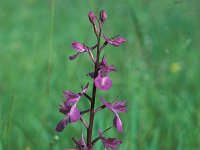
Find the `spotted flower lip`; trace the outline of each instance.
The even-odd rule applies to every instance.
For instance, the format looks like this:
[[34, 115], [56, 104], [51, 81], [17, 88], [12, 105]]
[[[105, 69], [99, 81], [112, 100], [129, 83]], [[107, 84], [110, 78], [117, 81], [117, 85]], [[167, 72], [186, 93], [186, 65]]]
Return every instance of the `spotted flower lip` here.
[[77, 51], [77, 53], [69, 57], [70, 60], [72, 60], [76, 58], [80, 53], [86, 52], [90, 50], [90, 48], [89, 48], [83, 44], [80, 43], [76, 41], [73, 41], [72, 44], [72, 48]]
[[104, 145], [105, 149], [109, 149], [110, 148], [114, 150], [117, 150], [117, 145], [121, 144], [124, 142], [115, 138], [108, 138], [106, 139], [103, 135], [100, 129], [98, 131], [99, 136], [102, 141]]
[[65, 100], [63, 105], [60, 105], [59, 113], [60, 112], [67, 116], [66, 117], [58, 123], [57, 128], [56, 126], [56, 131], [60, 132], [65, 128], [68, 123], [72, 123], [77, 121], [79, 120], [81, 116], [80, 117], [80, 113], [76, 106], [81, 97], [85, 92], [86, 94], [87, 88], [88, 90], [89, 83], [87, 83], [87, 84], [80, 93], [76, 94], [70, 91], [64, 91], [64, 97], [67, 99]]
[[118, 114], [118, 112], [127, 112], [127, 106], [125, 105], [125, 101], [120, 102], [110, 103], [106, 102], [103, 98], [100, 98], [101, 102], [110, 110], [115, 114], [115, 116], [113, 120], [113, 123], [116, 128], [117, 128], [118, 132], [122, 132], [123, 131], [122, 122]]
[[109, 39], [109, 38], [104, 35], [106, 34], [103, 34], [103, 36], [106, 41], [107, 42], [112, 45], [115, 46], [120, 46], [122, 43], [126, 42], [126, 39], [122, 38], [123, 37], [119, 37], [114, 39]]

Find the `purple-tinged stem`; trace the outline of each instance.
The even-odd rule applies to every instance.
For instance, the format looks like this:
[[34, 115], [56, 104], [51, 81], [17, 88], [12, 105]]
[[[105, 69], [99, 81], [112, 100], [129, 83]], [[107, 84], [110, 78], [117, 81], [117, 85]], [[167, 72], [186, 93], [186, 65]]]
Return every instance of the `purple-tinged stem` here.
[[[87, 130], [87, 146], [90, 150], [92, 148], [92, 144], [91, 142], [92, 136], [92, 132], [94, 120], [95, 111], [94, 110], [95, 105], [96, 91], [96, 87], [94, 82], [93, 81], [93, 86], [92, 99], [91, 104], [90, 115], [89, 128]], [[98, 73], [99, 64], [100, 52], [99, 50], [100, 46], [101, 30], [101, 28], [97, 37], [97, 51], [96, 60], [94, 72], [94, 77], [97, 77]], [[97, 33], [96, 31], [95, 33]]]
[[90, 112], [90, 109], [85, 110], [80, 112], [81, 115], [86, 113]]
[[91, 51], [92, 50], [88, 50], [88, 53], [92, 61], [95, 63], [95, 60], [93, 55]]
[[96, 113], [101, 110], [105, 108], [107, 106], [103, 105], [99, 107], [95, 110], [95, 114]]
[[78, 143], [73, 136], [72, 139], [77, 146], [78, 144]]
[[81, 122], [83, 123], [86, 128], [88, 128], [88, 125], [85, 121], [83, 117], [80, 117]]
[[[99, 51], [101, 52], [105, 47], [108, 43], [106, 40], [103, 45], [100, 47]], [[117, 35], [113, 37], [110, 39], [114, 39], [120, 35]]]
[[89, 49], [92, 50], [96, 48], [98, 44], [97, 44], [93, 46]]
[[89, 100], [90, 100], [91, 103], [92, 99], [88, 94], [84, 93], [83, 95]]
[[99, 51], [101, 52], [103, 49], [108, 43], [106, 40], [103, 45], [100, 47]]
[[[97, 137], [97, 138], [92, 141], [92, 145], [96, 143], [100, 138], [100, 136]], [[103, 131], [101, 135], [103, 135], [106, 131], [110, 130], [113, 126], [110, 127]]]

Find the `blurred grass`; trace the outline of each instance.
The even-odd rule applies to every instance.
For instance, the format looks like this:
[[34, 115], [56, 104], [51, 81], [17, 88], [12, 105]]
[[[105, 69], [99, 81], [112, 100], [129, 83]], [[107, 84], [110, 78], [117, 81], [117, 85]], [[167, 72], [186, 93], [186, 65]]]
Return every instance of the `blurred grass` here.
[[[72, 1], [60, 0], [43, 1], [35, 0], [25, 0], [13, 1], [1, 0], [0, 5], [0, 150], [18, 149], [16, 150], [62, 149], [73, 146], [71, 136], [80, 137], [83, 126], [78, 123], [69, 126], [61, 133], [54, 132], [55, 126], [63, 116], [58, 113], [58, 106], [62, 101], [62, 91], [68, 89], [78, 93], [81, 84], [86, 84], [89, 79], [85, 74], [91, 71], [92, 67], [88, 56], [84, 54], [71, 62], [66, 59], [75, 52], [71, 49], [71, 41], [76, 40], [91, 45], [95, 44], [95, 39], [87, 15], [90, 10], [97, 12], [102, 9], [107, 10], [108, 18], [103, 31], [110, 37], [119, 34], [126, 38], [128, 42], [117, 48], [107, 46], [105, 52], [110, 64], [114, 64], [119, 71], [111, 74], [114, 85], [112, 89], [106, 92], [99, 92], [98, 97], [103, 95], [108, 100], [112, 100], [119, 94], [119, 100], [126, 99], [129, 105], [129, 113], [120, 115], [124, 123], [124, 133], [118, 134], [114, 129], [106, 136], [117, 136], [125, 141], [118, 149], [133, 150], [131, 149], [152, 150], [160, 149], [169, 150], [197, 150], [200, 146], [200, 104], [199, 59], [200, 22], [198, 13], [200, 2], [196, 0], [191, 1], [187, 0], [165, 0], [161, 2], [157, 0], [128, 1], [124, 2], [123, 0], [106, 2], [102, 0], [97, 2], [93, 0], [87, 2], [76, 0]], [[97, 114], [96, 121], [94, 126], [95, 130], [108, 127], [112, 122], [113, 114], [105, 110], [101, 114]], [[78, 104], [81, 109], [89, 104], [83, 100]], [[95, 149], [102, 149], [100, 141]], [[54, 139], [56, 135], [60, 136], [58, 141]]]

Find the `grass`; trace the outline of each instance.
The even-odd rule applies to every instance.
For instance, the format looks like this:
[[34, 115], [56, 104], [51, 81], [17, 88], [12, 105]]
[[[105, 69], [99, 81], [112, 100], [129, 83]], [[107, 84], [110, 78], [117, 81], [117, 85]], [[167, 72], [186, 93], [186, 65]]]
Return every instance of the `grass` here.
[[[200, 32], [199, 30], [200, 22], [198, 13], [200, 1], [173, 1], [165, 0], [161, 2], [157, 0], [128, 1], [124, 2], [123, 0], [108, 2], [101, 1], [97, 2], [93, 0], [87, 2], [78, 0], [70, 1], [62, 0], [58, 1], [54, 0], [49, 1], [27, 0], [11, 1], [1, 0], [0, 5], [0, 145], [0, 150], [6, 150], [15, 149], [19, 150], [62, 149], [73, 146], [71, 139], [72, 135], [79, 138], [84, 127], [78, 123], [69, 126], [61, 133], [56, 133], [54, 129], [59, 120], [63, 117], [58, 111], [58, 106], [63, 100], [62, 91], [68, 89], [78, 93], [81, 84], [86, 84], [90, 80], [86, 75], [92, 69], [89, 57], [85, 54], [72, 61], [68, 61], [67, 57], [74, 53], [71, 47], [71, 41], [76, 40], [91, 45], [95, 43], [94, 36], [87, 15], [90, 10], [97, 12], [102, 9], [107, 10], [108, 18], [103, 31], [110, 37], [120, 33], [128, 42], [117, 48], [109, 46], [105, 50], [109, 63], [115, 65], [119, 72], [111, 74], [114, 85], [112, 89], [106, 92], [99, 92], [98, 97], [102, 95], [109, 101], [119, 95], [119, 100], [126, 99], [129, 105], [129, 113], [120, 115], [124, 123], [124, 133], [118, 134], [114, 128], [107, 135], [120, 137], [124, 142], [119, 149], [130, 150], [173, 150], [197, 150], [200, 146], [200, 120], [199, 116], [200, 110], [199, 94], [200, 84], [199, 80], [200, 68], [199, 60], [200, 56], [199, 49]], [[112, 122], [113, 114], [105, 110], [98, 114], [94, 126], [95, 130], [108, 127]], [[87, 100], [83, 99], [79, 105], [80, 109], [88, 106]], [[103, 149], [99, 141], [95, 149]], [[59, 141], [54, 137], [59, 135]]]

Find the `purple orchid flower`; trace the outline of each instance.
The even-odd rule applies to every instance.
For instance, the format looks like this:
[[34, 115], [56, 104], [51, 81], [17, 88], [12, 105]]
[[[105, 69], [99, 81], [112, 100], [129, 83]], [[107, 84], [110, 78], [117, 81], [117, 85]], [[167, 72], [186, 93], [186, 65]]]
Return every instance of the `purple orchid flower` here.
[[116, 146], [123, 143], [124, 142], [115, 138], [110, 138], [106, 139], [103, 135], [100, 129], [98, 131], [99, 136], [103, 143], [106, 150], [108, 150], [110, 148], [114, 150], [117, 150], [117, 147]]
[[74, 59], [81, 53], [89, 51], [90, 49], [86, 46], [85, 45], [75, 41], [73, 41], [72, 44], [72, 48], [76, 50], [77, 52], [77, 53], [69, 57], [70, 60], [73, 60]]
[[64, 98], [65, 96], [66, 100], [63, 105], [60, 105], [59, 113], [60, 112], [67, 116], [66, 117], [58, 123], [57, 128], [56, 126], [56, 131], [59, 132], [60, 132], [65, 128], [68, 123], [72, 123], [78, 121], [80, 118], [80, 113], [76, 106], [82, 95], [87, 91], [89, 84], [90, 83], [88, 83], [81, 92], [81, 93], [76, 94], [70, 91], [64, 91]]
[[[118, 102], [114, 101], [112, 102], [108, 102], [102, 98], [100, 99], [103, 105], [96, 108], [95, 106], [96, 100], [97, 92], [96, 88], [103, 90], [109, 90], [112, 86], [112, 81], [108, 73], [117, 71], [113, 65], [108, 65], [106, 57], [103, 57], [101, 61], [102, 51], [107, 45], [119, 46], [127, 40], [123, 38], [116, 36], [112, 38], [109, 38], [103, 34], [103, 28], [104, 24], [107, 20], [107, 15], [105, 10], [102, 10], [99, 15], [99, 17], [95, 16], [94, 12], [90, 11], [88, 15], [88, 19], [92, 25], [95, 37], [97, 41], [94, 45], [90, 47], [82, 43], [75, 41], [72, 42], [72, 48], [76, 51], [73, 56], [69, 56], [69, 60], [73, 60], [80, 54], [86, 52], [90, 57], [93, 64], [94, 62], [93, 69], [95, 71], [87, 74], [92, 78], [93, 85], [93, 89], [91, 95], [86, 94], [89, 84], [89, 82], [84, 88], [81, 86], [82, 91], [79, 93], [74, 93], [70, 91], [63, 91], [65, 100], [59, 107], [59, 112], [65, 115], [57, 125], [55, 131], [59, 132], [63, 131], [68, 124], [74, 123], [80, 120], [80, 121], [84, 126], [86, 130], [87, 134], [87, 143], [85, 143], [83, 134], [79, 140], [72, 138], [75, 144], [74, 148], [65, 150], [92, 150], [94, 147], [97, 141], [102, 140], [105, 150], [111, 149], [113, 150], [117, 150], [117, 146], [123, 142], [115, 138], [107, 138], [102, 135], [114, 126], [107, 128], [102, 134], [101, 130], [98, 130], [98, 137], [93, 140], [93, 135], [95, 120], [95, 114], [106, 107], [114, 113], [113, 123], [118, 132], [123, 132], [122, 122], [119, 115], [120, 112], [127, 112], [127, 106], [125, 101]], [[83, 95], [90, 101], [90, 107], [85, 107], [87, 108], [80, 112], [77, 105]], [[88, 114], [90, 117], [85, 120], [83, 114]], [[96, 56], [91, 52], [96, 49]], [[103, 37], [104, 43], [100, 43]]]
[[118, 112], [127, 112], [127, 106], [125, 105], [125, 101], [120, 102], [110, 103], [106, 102], [103, 98], [100, 98], [101, 102], [110, 110], [115, 114], [115, 116], [113, 120], [113, 123], [116, 128], [117, 128], [118, 132], [122, 132], [123, 130], [122, 126], [122, 122], [118, 114]]
[[78, 140], [76, 144], [77, 144], [77, 147], [75, 147], [79, 150], [88, 150], [88, 149], [84, 140], [84, 137], [82, 133], [82, 138], [79, 140]]
[[[107, 60], [105, 56], [104, 58], [103, 56], [102, 61], [100, 65], [98, 75], [95, 79], [95, 86], [98, 88], [102, 90], [107, 90], [111, 88], [112, 86], [112, 80], [108, 77], [108, 73], [112, 72], [117, 71], [117, 70], [113, 68], [113, 65], [108, 65], [107, 67]], [[90, 76], [92, 76], [92, 73], [89, 73]]]
[[83, 134], [82, 133], [82, 138], [79, 140], [78, 141], [74, 139], [72, 140], [75, 142], [76, 146], [76, 148], [65, 149], [68, 150], [89, 150], [86, 145], [86, 143], [85, 143]]
[[121, 37], [116, 38], [114, 39], [110, 39], [103, 34], [103, 36], [106, 41], [107, 42], [112, 45], [115, 46], [119, 46], [123, 43], [126, 42], [126, 39], [125, 39]]

